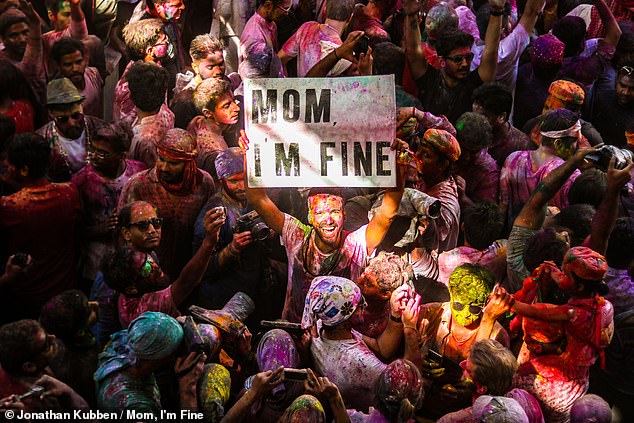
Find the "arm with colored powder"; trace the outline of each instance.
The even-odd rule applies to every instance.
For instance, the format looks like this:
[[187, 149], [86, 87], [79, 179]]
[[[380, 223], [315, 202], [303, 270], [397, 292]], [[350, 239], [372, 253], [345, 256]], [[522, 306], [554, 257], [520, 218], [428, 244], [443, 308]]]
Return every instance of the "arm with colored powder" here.
[[618, 213], [618, 206], [621, 189], [631, 180], [631, 170], [634, 166], [630, 160], [624, 169], [618, 171], [615, 167], [616, 159], [613, 157], [610, 162], [607, 174], [607, 189], [599, 208], [592, 221], [589, 247], [600, 254], [605, 254], [608, 245], [608, 241], [615, 224]]
[[416, 296], [409, 299], [403, 311], [402, 315], [404, 336], [405, 338], [405, 349], [404, 358], [412, 362], [422, 371], [422, 358], [420, 350], [421, 339], [418, 330], [418, 322], [421, 309], [420, 303], [422, 299], [417, 293]]
[[356, 64], [357, 62], [353, 55], [354, 47], [364, 34], [363, 31], [353, 31], [348, 36], [341, 46], [334, 49], [310, 69], [306, 76], [307, 78], [320, 77], [326, 77], [333, 67], [338, 63], [340, 59], [345, 59]]
[[520, 315], [526, 317], [540, 320], [557, 322], [558, 321], [568, 321], [575, 317], [575, 311], [571, 306], [565, 305], [549, 308], [545, 308], [517, 301], [503, 288], [499, 287], [493, 295], [492, 301], [498, 301], [505, 304], [510, 304], [510, 309]]
[[26, 16], [29, 29], [29, 34], [26, 49], [22, 60], [19, 67], [32, 87], [37, 88], [36, 95], [39, 97], [45, 95], [46, 89], [46, 84], [43, 63], [43, 51], [41, 25], [41, 19], [33, 7], [31, 3], [25, 0], [20, 0], [20, 9]]
[[173, 301], [176, 306], [180, 305], [200, 282], [209, 264], [213, 252], [218, 241], [219, 232], [224, 222], [224, 212], [213, 209], [206, 213], [204, 222], [206, 235], [199, 249], [185, 266], [176, 280], [170, 286], [171, 293]]
[[495, 78], [497, 69], [498, 51], [501, 31], [502, 19], [502, 15], [496, 16], [493, 15], [494, 12], [501, 12], [504, 8], [505, 0], [489, 0], [492, 13], [489, 20], [485, 38], [485, 47], [482, 54], [480, 66], [478, 68], [478, 74], [483, 82], [492, 82]]
[[265, 372], [258, 373], [254, 377], [251, 389], [247, 390], [244, 394], [229, 410], [222, 419], [220, 423], [240, 423], [249, 411], [252, 405], [264, 398], [270, 393], [273, 388], [283, 381], [283, 367], [280, 367], [274, 371], [269, 370]]
[[304, 383], [305, 392], [314, 396], [319, 399], [322, 403], [326, 403], [329, 405], [333, 415], [335, 423], [349, 423], [350, 419], [347, 413], [346, 407], [339, 390], [336, 384], [332, 382], [326, 377], [317, 377], [312, 369], [307, 369], [308, 378]]
[[517, 226], [531, 228], [536, 230], [541, 228], [545, 220], [547, 204], [557, 193], [573, 173], [578, 168], [583, 164], [585, 156], [590, 153], [596, 151], [596, 147], [587, 149], [579, 149], [573, 156], [560, 166], [547, 175], [544, 179], [531, 194], [528, 200], [523, 207], [513, 224]]
[[245, 157], [244, 163], [245, 167], [245, 188], [248, 204], [253, 207], [271, 229], [273, 229], [276, 233], [281, 235], [284, 226], [285, 216], [270, 198], [267, 194], [265, 188], [255, 188], [249, 187], [247, 177], [248, 173], [246, 169], [247, 164], [246, 155], [246, 151], [249, 145], [249, 141], [243, 129], [240, 134], [239, 143]]
[[424, 55], [421, 39], [422, 39], [419, 24], [419, 13], [421, 9], [421, 4], [419, 0], [406, 0], [403, 5], [403, 9], [405, 13], [404, 32], [405, 44], [405, 48], [410, 69], [413, 79], [416, 80], [422, 77], [426, 74], [429, 65]]
[[84, 14], [81, 8], [81, 0], [70, 0], [71, 20], [69, 30], [71, 37], [78, 40], [82, 40], [88, 35], [88, 31], [86, 22]]
[[[397, 165], [397, 187], [389, 189], [385, 192], [381, 206], [377, 212], [370, 221], [367, 226], [365, 234], [367, 253], [370, 254], [379, 246], [396, 216], [404, 190], [404, 176], [403, 178], [404, 166]], [[396, 151], [396, 154], [406, 151], [409, 147], [407, 143], [399, 139], [395, 139], [390, 148]]]
[[497, 319], [510, 310], [510, 308], [515, 299], [510, 295], [505, 295], [500, 291], [499, 296], [497, 291], [504, 289], [502, 288], [496, 287], [484, 309], [482, 319], [478, 328], [478, 332], [476, 336], [476, 342], [481, 340], [490, 339], [494, 329]]
[[[391, 360], [397, 351], [400, 345], [403, 334], [403, 323], [401, 320], [405, 306], [401, 305], [405, 301], [409, 301], [412, 295], [411, 289], [406, 285], [402, 285], [393, 292], [390, 299], [390, 311], [391, 317], [385, 330], [375, 339], [363, 335], [363, 340], [368, 347], [380, 358], [387, 360]], [[420, 298], [417, 294], [416, 297]]]
[[401, 127], [410, 117], [414, 117], [424, 129], [440, 129], [448, 132], [455, 137], [456, 133], [455, 127], [452, 125], [444, 115], [436, 116], [431, 113], [420, 110], [413, 107], [399, 107], [397, 110], [397, 128]]

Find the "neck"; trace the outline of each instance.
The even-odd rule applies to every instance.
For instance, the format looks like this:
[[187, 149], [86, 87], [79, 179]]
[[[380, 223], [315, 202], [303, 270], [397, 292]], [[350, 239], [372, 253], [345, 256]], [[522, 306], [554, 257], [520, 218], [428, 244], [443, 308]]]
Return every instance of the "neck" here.
[[340, 241], [340, 237], [342, 236], [341, 232], [338, 234], [337, 241], [334, 245], [330, 244], [327, 243], [323, 241], [316, 231], [314, 233], [314, 241], [315, 245], [322, 253], [327, 254], [335, 250], [338, 246]]
[[331, 19], [326, 19], [325, 24], [337, 31], [337, 32], [340, 36], [343, 32], [345, 28], [346, 24], [346, 22], [339, 21]]
[[506, 136], [510, 130], [510, 124], [509, 122], [505, 122], [504, 124], [496, 126], [493, 128], [493, 132], [494, 138], [502, 138]]
[[335, 327], [329, 328], [323, 327], [323, 334], [326, 339], [335, 340], [339, 340], [352, 339], [352, 334], [350, 328], [347, 327], [347, 325], [340, 325]]
[[427, 188], [428, 189], [436, 185], [444, 180], [446, 178], [443, 178], [439, 175], [435, 174], [433, 175], [425, 175], [424, 174], [423, 179]]
[[92, 167], [95, 169], [96, 173], [103, 177], [111, 179], [115, 179], [119, 177], [125, 171], [126, 167], [126, 163], [125, 159], [121, 159], [117, 167], [114, 167], [110, 169], [99, 169]]
[[461, 81], [460, 79], [457, 79], [450, 76], [443, 70], [442, 69], [442, 74], [446, 83], [449, 88], [452, 88], [458, 85]]
[[138, 119], [140, 121], [144, 118], [158, 114], [158, 112], [160, 109], [156, 111], [151, 112], [143, 111], [137, 107], [136, 108]]

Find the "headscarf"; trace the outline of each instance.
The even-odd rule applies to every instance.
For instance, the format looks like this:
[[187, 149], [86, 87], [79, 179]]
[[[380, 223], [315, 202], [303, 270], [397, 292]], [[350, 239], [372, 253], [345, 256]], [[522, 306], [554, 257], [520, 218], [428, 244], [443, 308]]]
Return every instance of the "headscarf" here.
[[453, 162], [457, 161], [461, 153], [460, 145], [454, 136], [450, 133], [444, 130], [431, 128], [424, 133], [423, 142], [432, 146], [449, 160]]
[[238, 173], [244, 172], [244, 160], [241, 149], [237, 147], [233, 147], [221, 152], [216, 158], [214, 162], [217, 175], [219, 179], [225, 179]]
[[531, 62], [534, 67], [552, 67], [561, 65], [563, 62], [565, 44], [552, 34], [546, 34], [538, 37], [533, 43], [531, 54]]
[[182, 342], [183, 336], [182, 326], [173, 318], [163, 313], [157, 312], [145, 312], [132, 321], [127, 330], [119, 331], [111, 336], [111, 340], [102, 353], [98, 357], [100, 365], [93, 378], [98, 382], [112, 374], [134, 366], [139, 359], [152, 360], [159, 360], [170, 356]]
[[612, 413], [610, 405], [602, 398], [597, 395], [591, 394], [587, 394], [580, 398], [573, 404], [570, 414], [570, 423], [583, 423], [587, 422], [606, 423], [612, 422]]
[[528, 417], [523, 409], [518, 402], [513, 399], [500, 396], [493, 396], [484, 395], [475, 400], [473, 407], [473, 419], [478, 422], [497, 423], [529, 423]]
[[561, 108], [569, 109], [573, 108], [576, 110], [583, 104], [585, 97], [585, 92], [581, 86], [574, 82], [565, 80], [558, 80], [551, 83], [548, 91], [549, 95], [545, 102], [545, 106], [550, 110]]
[[166, 190], [175, 193], [191, 193], [195, 188], [197, 184], [197, 170], [196, 159], [198, 155], [196, 140], [190, 133], [183, 129], [177, 128], [169, 129], [163, 138], [159, 138], [156, 143], [157, 151], [157, 155], [171, 161], [185, 161], [185, 166], [181, 183], [173, 184], [164, 181], [159, 178], [160, 182]]
[[514, 399], [522, 408], [525, 412], [528, 418], [529, 423], [544, 423], [544, 417], [539, 403], [535, 397], [526, 391], [518, 388], [514, 388], [504, 396]]
[[224, 415], [224, 407], [229, 400], [231, 384], [231, 380], [229, 371], [221, 365], [216, 363], [205, 364], [201, 377], [198, 382], [197, 390], [201, 407], [206, 421], [215, 422], [220, 421]]
[[[256, 359], [260, 372], [270, 371], [274, 371], [281, 366], [287, 368], [298, 368], [300, 364], [299, 354], [292, 338], [287, 332], [281, 329], [272, 329], [264, 334], [258, 345], [256, 353]], [[272, 394], [279, 398], [286, 392], [285, 384], [279, 384], [273, 388]]]
[[345, 278], [333, 276], [323, 276], [315, 278], [312, 282], [306, 297], [304, 311], [302, 319], [302, 329], [310, 328], [317, 320], [322, 320], [323, 325], [331, 327], [339, 324], [347, 320], [355, 311], [361, 302], [365, 301], [358, 286], [350, 280]]
[[425, 28], [428, 38], [433, 40], [438, 38], [443, 31], [450, 29], [458, 29], [459, 19], [457, 14], [452, 6], [443, 2], [432, 7], [427, 14], [425, 21]]
[[565, 275], [561, 279], [559, 286], [562, 290], [569, 290], [574, 289], [575, 282], [567, 276], [570, 272], [581, 279], [592, 281], [601, 281], [605, 277], [608, 267], [605, 257], [589, 248], [585, 247], [572, 247], [564, 256], [562, 267]]
[[293, 402], [286, 410], [277, 423], [324, 423], [326, 419], [324, 410], [322, 404], [314, 397], [310, 395], [302, 395], [293, 401]]
[[477, 25], [475, 13], [467, 6], [462, 5], [455, 8], [456, 14], [458, 15], [459, 21], [458, 28], [462, 31], [466, 33], [471, 35], [475, 39], [480, 39], [480, 33]]

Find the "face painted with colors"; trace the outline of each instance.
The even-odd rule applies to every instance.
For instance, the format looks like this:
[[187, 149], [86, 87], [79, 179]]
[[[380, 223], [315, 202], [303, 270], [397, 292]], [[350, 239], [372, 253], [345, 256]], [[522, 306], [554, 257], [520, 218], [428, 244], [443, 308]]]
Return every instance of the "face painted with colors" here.
[[156, 9], [160, 18], [165, 21], [176, 21], [180, 19], [181, 13], [185, 8], [185, 6], [182, 0], [173, 0], [161, 5], [157, 5]]
[[339, 236], [343, 228], [344, 216], [345, 216], [342, 197], [326, 194], [318, 194], [308, 197], [308, 203], [309, 207], [308, 216], [309, 221], [322, 241], [330, 245], [335, 245], [339, 239]]
[[565, 160], [571, 157], [577, 151], [579, 138], [580, 138], [580, 132], [578, 132], [577, 136], [563, 137], [557, 139], [553, 144], [556, 155], [561, 158]]
[[470, 326], [478, 323], [482, 315], [482, 311], [491, 292], [491, 289], [479, 273], [460, 266], [453, 271], [449, 280], [450, 306], [453, 318], [459, 325], [469, 328]]

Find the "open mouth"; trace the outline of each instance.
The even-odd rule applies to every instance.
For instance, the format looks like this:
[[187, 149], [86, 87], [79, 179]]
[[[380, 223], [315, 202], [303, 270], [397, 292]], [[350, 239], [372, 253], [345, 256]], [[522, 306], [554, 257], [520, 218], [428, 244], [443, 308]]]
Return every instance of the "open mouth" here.
[[337, 225], [325, 225], [320, 227], [323, 233], [329, 236], [337, 234], [336, 233], [337, 229]]

